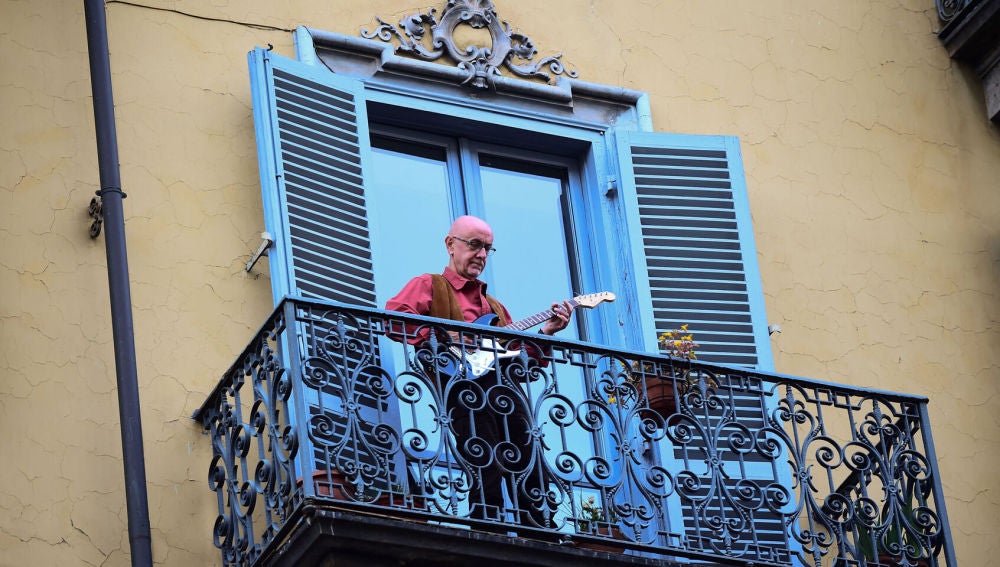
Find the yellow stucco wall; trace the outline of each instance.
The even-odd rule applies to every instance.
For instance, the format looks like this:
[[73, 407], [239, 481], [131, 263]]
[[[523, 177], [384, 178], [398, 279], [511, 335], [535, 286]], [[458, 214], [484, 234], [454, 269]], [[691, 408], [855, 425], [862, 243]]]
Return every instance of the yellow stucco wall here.
[[[970, 72], [951, 62], [933, 32], [938, 28], [933, 0], [866, 2], [787, 1], [495, 0], [499, 15], [533, 40], [543, 56], [560, 51], [584, 80], [648, 91], [658, 131], [737, 135], [741, 138], [769, 319], [784, 329], [773, 341], [779, 372], [927, 395], [959, 560], [963, 565], [984, 565], [1000, 553], [1000, 480], [1000, 363], [1000, 129], [987, 123], [980, 85]], [[396, 0], [272, 1], [138, 0], [107, 5], [135, 323], [154, 558], [162, 565], [205, 565], [219, 562], [210, 538], [216, 503], [206, 479], [211, 447], [190, 416], [271, 308], [269, 281], [242, 271], [263, 227], [245, 55], [250, 48], [271, 43], [280, 54], [293, 55], [290, 30], [301, 24], [355, 36], [379, 15], [388, 21], [444, 1], [413, 5]], [[128, 565], [129, 558], [104, 239], [90, 240], [86, 208], [98, 184], [83, 2], [7, 0], [0, 4], [0, 327], [0, 565]]]

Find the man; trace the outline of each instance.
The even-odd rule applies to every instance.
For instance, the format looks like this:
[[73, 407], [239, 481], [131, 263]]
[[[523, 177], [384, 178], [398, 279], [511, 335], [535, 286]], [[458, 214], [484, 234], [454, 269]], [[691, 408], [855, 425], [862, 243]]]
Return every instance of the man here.
[[[459, 454], [465, 459], [470, 479], [469, 504], [472, 518], [503, 521], [506, 510], [502, 489], [505, 478], [510, 499], [516, 511], [515, 521], [541, 527], [549, 525], [544, 499], [544, 483], [530, 433], [533, 422], [523, 391], [514, 391], [510, 380], [502, 379], [503, 365], [477, 378], [458, 372], [442, 387]], [[441, 275], [424, 274], [411, 279], [398, 294], [386, 303], [387, 310], [473, 322], [485, 314], [496, 314], [502, 326], [511, 323], [510, 313], [500, 302], [486, 293], [486, 284], [478, 279], [493, 252], [494, 232], [484, 220], [471, 216], [461, 216], [454, 222], [444, 241], [450, 261]], [[540, 332], [550, 336], [568, 326], [573, 309], [568, 301], [552, 303], [553, 316], [545, 321]], [[422, 333], [407, 337], [410, 343], [424, 343], [430, 335], [426, 328]], [[537, 357], [538, 351], [529, 347], [526, 352]], [[432, 378], [435, 368], [425, 366]]]

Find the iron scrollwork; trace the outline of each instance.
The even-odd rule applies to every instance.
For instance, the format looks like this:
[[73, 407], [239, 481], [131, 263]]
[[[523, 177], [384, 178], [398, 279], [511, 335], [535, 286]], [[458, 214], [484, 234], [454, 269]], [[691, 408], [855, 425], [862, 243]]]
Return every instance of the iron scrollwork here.
[[344, 493], [352, 500], [371, 501], [379, 491], [388, 489], [391, 457], [399, 451], [399, 439], [396, 430], [384, 423], [380, 416], [392, 393], [393, 378], [378, 364], [377, 353], [370, 336], [356, 318], [335, 311], [315, 312], [310, 311], [300, 312], [300, 319], [307, 326], [302, 332], [315, 339], [306, 347], [302, 364], [302, 381], [307, 389], [318, 393], [311, 408], [308, 424], [308, 436], [314, 447], [320, 474], [335, 469], [344, 475]]
[[[554, 74], [576, 78], [578, 73], [565, 67], [560, 54], [543, 58], [537, 62], [531, 62], [537, 51], [532, 41], [525, 35], [512, 31], [510, 25], [499, 18], [491, 0], [448, 0], [440, 18], [436, 17], [437, 9], [410, 15], [402, 20], [397, 27], [377, 18], [379, 25], [374, 30], [362, 29], [361, 36], [368, 39], [376, 38], [385, 42], [399, 41], [395, 51], [427, 61], [435, 61], [445, 57], [456, 63], [457, 67], [468, 74], [462, 84], [479, 89], [492, 89], [503, 67], [519, 77], [551, 82]], [[468, 45], [462, 48], [456, 43], [455, 33], [459, 26], [468, 26], [473, 29], [486, 29], [490, 35], [491, 45]], [[425, 37], [430, 30], [430, 49], [426, 44]]]
[[[288, 419], [293, 384], [278, 353], [277, 342], [284, 325], [280, 314], [276, 314], [269, 325], [257, 336], [240, 361], [229, 370], [216, 394], [216, 405], [202, 414], [202, 420], [211, 435], [213, 456], [209, 471], [209, 485], [217, 494], [220, 512], [214, 527], [214, 542], [223, 551], [224, 565], [242, 564], [246, 558], [255, 558], [273, 538], [277, 529], [288, 517], [294, 507], [294, 459], [298, 450], [298, 430]], [[251, 400], [244, 400], [247, 378], [250, 378]], [[262, 501], [264, 510], [259, 513], [258, 506]]]
[[[888, 560], [895, 564], [912, 566], [925, 565], [940, 549], [942, 532], [939, 517], [930, 505], [933, 471], [917, 443], [920, 423], [913, 404], [897, 403], [872, 395], [841, 399], [827, 391], [813, 390], [785, 382], [772, 391], [784, 390], [777, 407], [768, 416], [769, 426], [759, 434], [757, 443], [775, 456], [786, 454], [797, 499], [784, 512], [786, 529], [814, 565], [820, 565], [828, 555], [870, 562]], [[846, 438], [831, 426], [839, 420], [831, 419], [837, 409], [850, 416], [845, 421], [855, 424]], [[828, 422], [821, 417], [829, 413]]]
[[[562, 464], [557, 472], [543, 449], [545, 436], [539, 417], [548, 417], [550, 425], [563, 428], [573, 407], [557, 393], [553, 377], [524, 354], [508, 359], [492, 371], [478, 377], [462, 372], [465, 350], [460, 347], [438, 327], [418, 327], [409, 337], [429, 332], [430, 339], [414, 350], [408, 361], [407, 369], [397, 377], [397, 392], [404, 412], [416, 416], [422, 407], [428, 409], [425, 421], [416, 420], [403, 432], [405, 457], [416, 469], [413, 480], [421, 493], [428, 495], [436, 510], [483, 521], [504, 522], [509, 517], [521, 518], [532, 527], [549, 528], [557, 525], [556, 512], [560, 504], [568, 501], [565, 473], [579, 469]], [[521, 386], [525, 383], [535, 383], [536, 396], [530, 397]], [[510, 499], [509, 507], [499, 497], [499, 486], [505, 486]]]
[[[214, 446], [208, 481], [219, 499], [214, 538], [226, 565], [252, 564], [306, 504], [397, 513], [502, 532], [555, 536], [580, 544], [611, 540], [623, 550], [666, 557], [718, 556], [733, 564], [876, 564], [929, 565], [940, 554], [949, 530], [940, 509], [940, 482], [925, 446], [922, 400], [695, 362], [542, 338], [513, 337], [501, 329], [463, 326], [303, 300], [286, 300], [229, 370], [198, 415]], [[524, 346], [481, 376], [469, 373], [469, 345], [491, 344], [498, 354], [515, 338]], [[500, 434], [484, 434], [475, 414], [494, 415]], [[655, 404], [653, 394], [671, 390], [672, 404]], [[488, 497], [487, 487], [504, 486], [505, 500]]]

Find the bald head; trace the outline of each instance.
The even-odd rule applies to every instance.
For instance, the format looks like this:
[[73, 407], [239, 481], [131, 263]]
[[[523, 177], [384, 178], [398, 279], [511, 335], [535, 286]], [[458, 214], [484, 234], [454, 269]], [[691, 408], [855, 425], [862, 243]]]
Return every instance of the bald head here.
[[449, 233], [450, 235], [463, 236], [465, 232], [472, 231], [485, 231], [491, 236], [490, 241], [492, 241], [492, 230], [488, 224], [483, 220], [477, 217], [469, 215], [465, 215], [457, 218], [451, 227]]
[[473, 249], [467, 242], [476, 241], [491, 247], [494, 238], [492, 229], [485, 221], [477, 217], [466, 215], [456, 219], [445, 239], [445, 243], [449, 256], [449, 267], [458, 274], [468, 279], [477, 279], [484, 269], [487, 261], [488, 255], [486, 248]]

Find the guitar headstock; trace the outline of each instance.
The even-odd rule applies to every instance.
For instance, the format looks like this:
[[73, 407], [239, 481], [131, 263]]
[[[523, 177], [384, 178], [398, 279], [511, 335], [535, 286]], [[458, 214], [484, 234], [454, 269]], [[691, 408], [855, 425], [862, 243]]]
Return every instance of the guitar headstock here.
[[615, 297], [614, 293], [607, 291], [581, 295], [573, 298], [573, 301], [580, 307], [593, 308], [604, 302], [611, 302], [615, 301]]

